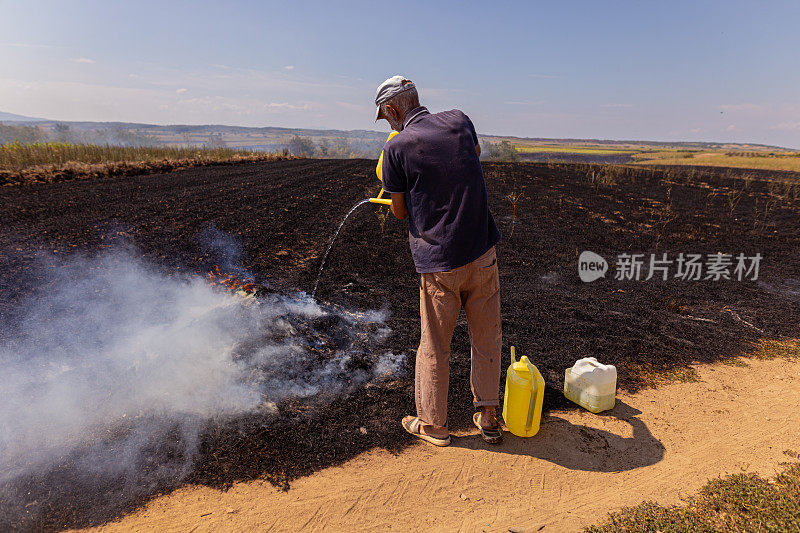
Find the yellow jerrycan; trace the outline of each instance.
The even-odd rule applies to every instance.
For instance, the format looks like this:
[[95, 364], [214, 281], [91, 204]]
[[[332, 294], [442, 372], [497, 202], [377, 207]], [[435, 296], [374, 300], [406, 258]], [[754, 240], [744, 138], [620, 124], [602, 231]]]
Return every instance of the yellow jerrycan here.
[[[382, 198], [385, 192], [382, 187], [378, 196], [373, 198], [369, 198], [369, 202], [378, 204], [391, 205], [391, 198]], [[382, 182], [382, 173], [383, 151], [382, 151], [379, 158], [376, 168], [376, 174], [379, 180]], [[400, 132], [392, 131], [389, 135], [386, 142], [387, 142]]]
[[515, 346], [511, 346], [511, 364], [508, 368], [505, 389], [504, 402], [502, 415], [508, 430], [513, 434], [520, 437], [532, 437], [539, 431], [540, 425], [545, 383], [543, 378], [539, 371], [530, 361], [527, 356], [522, 356], [519, 361], [515, 359]]

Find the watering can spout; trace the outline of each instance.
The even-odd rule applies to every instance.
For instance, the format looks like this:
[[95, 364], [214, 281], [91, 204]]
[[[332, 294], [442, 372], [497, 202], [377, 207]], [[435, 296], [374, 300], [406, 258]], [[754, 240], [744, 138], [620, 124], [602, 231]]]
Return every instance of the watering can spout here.
[[[382, 187], [379, 193], [376, 197], [369, 198], [369, 202], [372, 203], [386, 205], [391, 205], [391, 198], [383, 198], [385, 192]], [[376, 168], [376, 174], [380, 182], [382, 182], [382, 172], [383, 154], [382, 150]], [[392, 131], [388, 137], [386, 142], [387, 142], [400, 132]]]
[[385, 205], [390, 206], [392, 202], [390, 198], [382, 198], [382, 196], [385, 192], [382, 188], [381, 190], [377, 197], [375, 197], [369, 198], [369, 202], [372, 203]]

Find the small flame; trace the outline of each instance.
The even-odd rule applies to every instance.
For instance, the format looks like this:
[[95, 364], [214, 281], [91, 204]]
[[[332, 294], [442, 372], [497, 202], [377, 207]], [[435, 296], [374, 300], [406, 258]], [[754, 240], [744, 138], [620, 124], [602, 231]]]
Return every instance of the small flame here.
[[242, 291], [246, 293], [252, 293], [255, 289], [255, 285], [251, 282], [242, 280], [231, 274], [225, 273], [220, 270], [219, 266], [215, 265], [211, 271], [207, 274], [209, 283], [213, 285], [220, 285], [233, 292]]

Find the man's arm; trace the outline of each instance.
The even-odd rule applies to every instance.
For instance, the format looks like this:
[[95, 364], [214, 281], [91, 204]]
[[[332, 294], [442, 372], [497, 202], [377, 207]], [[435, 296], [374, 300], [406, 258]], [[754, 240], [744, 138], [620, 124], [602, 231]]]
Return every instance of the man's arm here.
[[465, 120], [466, 125], [471, 135], [475, 145], [475, 150], [478, 157], [480, 157], [481, 153], [481, 148], [479, 142], [478, 136], [476, 131], [474, 125], [467, 115], [459, 111], [463, 116]]
[[392, 212], [396, 218], [402, 220], [408, 217], [408, 212], [405, 200], [405, 193], [391, 193], [391, 200], [392, 198], [391, 208]]

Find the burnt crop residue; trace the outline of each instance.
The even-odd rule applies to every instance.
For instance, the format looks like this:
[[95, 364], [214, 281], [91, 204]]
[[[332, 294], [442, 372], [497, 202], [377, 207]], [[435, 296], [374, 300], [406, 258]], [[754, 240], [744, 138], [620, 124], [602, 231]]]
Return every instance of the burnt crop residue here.
[[5, 376], [0, 387], [0, 526], [25, 529], [57, 526], [49, 519], [69, 509], [80, 524], [83, 512], [109, 516], [151, 494], [174, 487], [190, 475], [221, 429], [243, 419], [257, 420], [261, 427], [269, 426], [290, 403], [308, 411], [318, 409], [364, 385], [394, 377], [403, 363], [403, 355], [394, 355], [382, 346], [388, 334], [385, 311], [361, 312], [319, 304], [302, 294], [280, 294], [263, 287], [235, 293], [198, 275], [171, 275], [140, 259], [135, 249], [115, 250], [93, 257], [42, 258], [49, 262], [42, 291], [22, 301], [17, 321], [0, 343], [0, 362]]
[[[693, 363], [708, 363], [748, 353], [761, 338], [800, 338], [798, 285], [800, 270], [800, 203], [769, 183], [796, 174], [719, 169], [618, 169], [601, 165], [529, 163], [484, 163], [490, 208], [504, 237], [497, 246], [501, 288], [504, 368], [511, 344], [535, 363], [546, 380], [544, 410], [570, 407], [563, 395], [564, 370], [582, 356], [617, 365], [620, 387], [629, 391], [652, 384], [655, 376], [679, 373]], [[228, 248], [213, 233], [206, 235], [209, 224], [240, 241], [240, 266], [276, 293], [286, 295], [312, 290], [325, 249], [343, 216], [356, 203], [376, 192], [374, 160], [296, 160], [201, 168], [163, 174], [0, 188], [0, 317], [4, 325], [19, 324], [19, 305], [32, 293], [53, 287], [39, 270], [36, 252], [43, 247], [58, 257], [80, 249], [90, 257], [113, 247], [107, 236], [110, 229], [134, 243], [147, 263], [171, 273], [190, 271], [231, 273], [215, 251]], [[358, 208], [347, 220], [327, 258], [317, 295], [325, 310], [389, 309], [387, 339], [371, 341], [375, 351], [355, 351], [346, 364], [370, 374], [382, 353], [406, 354], [400, 375], [355, 386], [315, 407], [313, 397], [287, 397], [271, 409], [248, 410], [203, 426], [191, 468], [183, 481], [224, 488], [240, 480], [265, 479], [285, 488], [294, 479], [376, 448], [399, 450], [414, 440], [398, 424], [403, 415], [414, 414], [413, 353], [419, 341], [419, 286], [408, 248], [407, 223], [375, 216], [387, 208], [370, 205]], [[612, 263], [605, 279], [583, 284], [578, 277], [577, 260], [586, 249], [610, 260], [620, 253], [760, 253], [764, 258], [757, 282], [614, 281]], [[42, 498], [36, 491], [38, 478], [59, 487], [59, 476], [74, 480], [81, 470], [65, 467], [17, 486], [20, 494], [32, 496], [21, 513], [40, 511], [35, 526], [58, 528], [105, 522], [137, 503], [119, 504], [125, 488], [120, 479], [105, 492], [88, 490], [73, 500]], [[469, 337], [464, 319], [457, 321], [452, 346], [448, 421], [453, 430], [472, 428], [472, 398], [469, 383]], [[315, 336], [331, 346], [339, 344], [344, 317], [296, 318], [294, 325], [314, 362]], [[156, 472], [164, 460], [183, 465], [180, 429], [163, 428], [165, 437], [152, 442], [176, 442], [167, 455], [145, 455], [144, 471]], [[136, 500], [143, 501], [179, 482], [171, 481]], [[320, 363], [328, 361], [331, 348], [322, 347]], [[0, 513], [11, 509], [0, 500]]]

